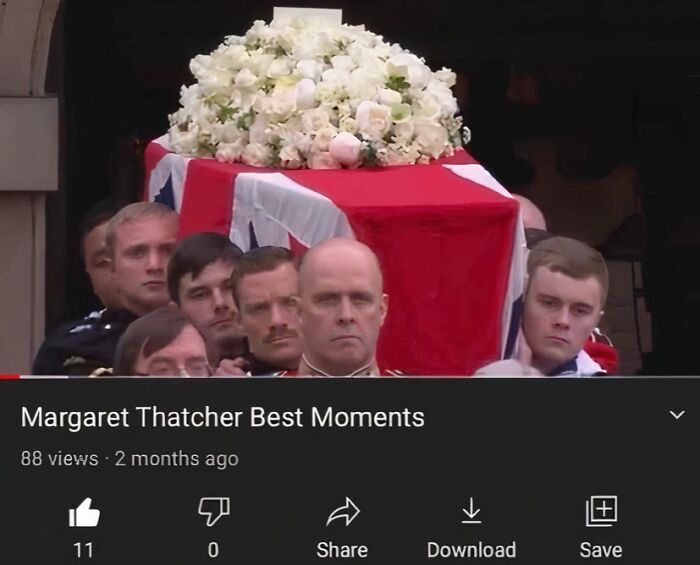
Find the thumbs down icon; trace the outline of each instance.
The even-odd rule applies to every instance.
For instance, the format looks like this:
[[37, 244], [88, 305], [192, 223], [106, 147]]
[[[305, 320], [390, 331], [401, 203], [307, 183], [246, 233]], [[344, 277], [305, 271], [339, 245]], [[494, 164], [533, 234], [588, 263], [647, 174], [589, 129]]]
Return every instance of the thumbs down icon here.
[[211, 528], [221, 517], [230, 515], [230, 497], [204, 497], [200, 499], [198, 511], [199, 514], [207, 518], [206, 525]]
[[85, 498], [77, 508], [73, 509], [69, 509], [69, 527], [95, 527], [98, 525], [100, 514], [100, 510], [90, 508], [92, 502], [92, 498]]

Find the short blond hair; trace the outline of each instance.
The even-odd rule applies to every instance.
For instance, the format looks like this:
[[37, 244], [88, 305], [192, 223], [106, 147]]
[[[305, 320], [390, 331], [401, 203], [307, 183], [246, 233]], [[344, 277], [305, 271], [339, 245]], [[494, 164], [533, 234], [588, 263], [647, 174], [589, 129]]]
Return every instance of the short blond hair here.
[[113, 256], [116, 240], [116, 231], [122, 225], [128, 222], [135, 221], [147, 218], [159, 218], [168, 217], [173, 215], [177, 216], [177, 212], [171, 208], [162, 204], [154, 202], [137, 202], [124, 207], [115, 214], [108, 222], [106, 232], [106, 244], [109, 254]]
[[575, 279], [584, 279], [592, 276], [598, 281], [601, 287], [601, 305], [605, 305], [609, 284], [609, 276], [605, 260], [599, 252], [586, 244], [577, 240], [565, 237], [557, 236], [539, 242], [532, 248], [527, 261], [527, 272], [531, 278], [538, 267], [547, 267], [553, 272], [560, 272]]

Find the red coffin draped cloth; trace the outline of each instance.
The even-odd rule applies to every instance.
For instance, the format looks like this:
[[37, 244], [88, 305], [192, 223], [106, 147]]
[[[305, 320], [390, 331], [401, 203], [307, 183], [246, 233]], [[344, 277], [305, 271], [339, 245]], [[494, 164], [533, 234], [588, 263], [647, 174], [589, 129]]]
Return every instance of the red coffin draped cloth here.
[[[357, 238], [376, 252], [382, 265], [386, 291], [389, 296], [389, 312], [378, 344], [378, 363], [384, 369], [396, 369], [411, 375], [469, 375], [486, 363], [499, 358], [502, 346], [502, 311], [512, 305], [505, 303], [518, 210], [516, 201], [455, 174], [441, 164], [471, 164], [477, 162], [465, 151], [457, 151], [454, 156], [431, 164], [350, 170], [315, 170], [279, 171], [292, 180], [327, 197], [345, 213]], [[182, 237], [201, 231], [211, 231], [230, 235], [236, 175], [245, 172], [264, 172], [258, 168], [220, 163], [210, 159], [191, 159], [187, 165], [180, 208]], [[147, 176], [168, 152], [156, 143], [150, 143], [146, 153]], [[291, 237], [291, 248], [299, 246]]]

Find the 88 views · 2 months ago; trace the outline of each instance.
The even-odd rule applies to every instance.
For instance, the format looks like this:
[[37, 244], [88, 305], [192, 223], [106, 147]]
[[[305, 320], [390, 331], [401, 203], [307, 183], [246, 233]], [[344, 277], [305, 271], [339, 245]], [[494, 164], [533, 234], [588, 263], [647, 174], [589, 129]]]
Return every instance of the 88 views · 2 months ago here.
[[97, 468], [108, 465], [119, 468], [176, 468], [205, 469], [221, 471], [231, 470], [240, 464], [240, 457], [234, 453], [194, 453], [176, 450], [170, 452], [150, 453], [139, 452], [135, 453], [118, 450], [109, 455], [103, 455], [92, 452], [69, 452], [60, 450], [53, 452], [46, 452], [39, 450], [23, 450], [20, 454], [19, 461], [21, 467], [84, 468]]

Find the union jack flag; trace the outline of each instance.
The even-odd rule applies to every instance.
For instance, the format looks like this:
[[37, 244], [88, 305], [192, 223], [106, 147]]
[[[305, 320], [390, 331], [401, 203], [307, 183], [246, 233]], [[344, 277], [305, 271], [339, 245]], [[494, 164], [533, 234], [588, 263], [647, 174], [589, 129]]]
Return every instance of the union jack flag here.
[[519, 322], [524, 273], [523, 254], [525, 243], [517, 201], [478, 163], [464, 150], [433, 164], [350, 170], [267, 170], [241, 165], [224, 164], [208, 158], [188, 158], [171, 152], [165, 135], [147, 146], [145, 199], [169, 205], [180, 213], [181, 237], [206, 230], [224, 234], [244, 250], [260, 245], [284, 246], [298, 252], [331, 237], [353, 237], [372, 247], [382, 263], [386, 291], [390, 296], [390, 308], [378, 345], [378, 366], [397, 368], [408, 375], [469, 375], [486, 363], [511, 355]]

